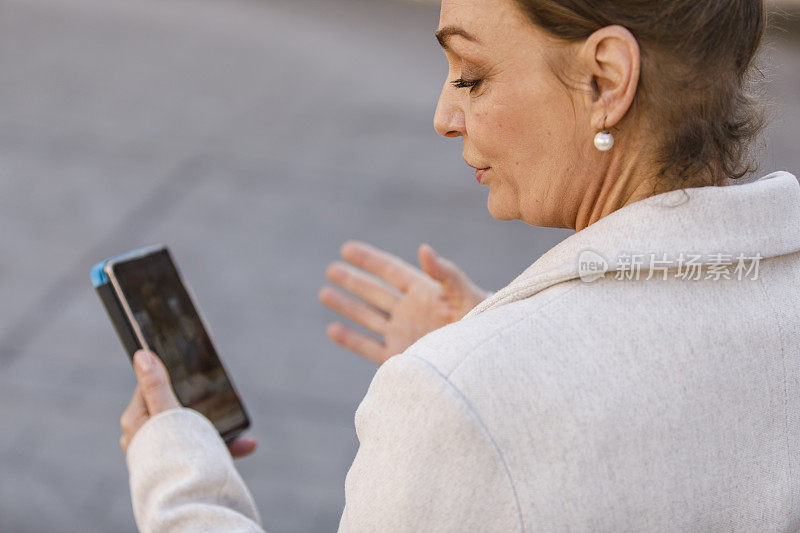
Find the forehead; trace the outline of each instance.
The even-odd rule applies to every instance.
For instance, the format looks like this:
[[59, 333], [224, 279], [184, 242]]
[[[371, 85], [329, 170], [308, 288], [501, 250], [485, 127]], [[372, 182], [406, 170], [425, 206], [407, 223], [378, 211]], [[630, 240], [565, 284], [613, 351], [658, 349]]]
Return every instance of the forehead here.
[[439, 28], [452, 27], [460, 28], [483, 41], [487, 42], [512, 39], [521, 32], [530, 32], [532, 24], [528, 20], [526, 16], [520, 9], [516, 0], [442, 0], [440, 15]]
[[439, 27], [460, 23], [481, 26], [487, 26], [500, 25], [503, 21], [508, 22], [520, 14], [516, 0], [442, 0], [442, 9], [439, 16]]

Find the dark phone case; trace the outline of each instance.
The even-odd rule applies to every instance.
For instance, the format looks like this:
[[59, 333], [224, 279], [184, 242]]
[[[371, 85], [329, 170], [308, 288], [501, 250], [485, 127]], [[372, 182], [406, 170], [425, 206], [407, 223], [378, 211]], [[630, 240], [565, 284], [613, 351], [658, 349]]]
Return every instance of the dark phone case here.
[[[136, 336], [118, 299], [111, 283], [108, 282], [96, 287], [96, 291], [125, 350], [132, 362], [135, 352], [142, 348], [136, 337]], [[225, 442], [229, 443], [250, 426], [249, 417], [246, 411], [244, 411], [246, 422], [244, 426], [230, 431], [225, 434], [221, 435]], [[244, 410], [244, 406], [240, 407]]]
[[100, 298], [123, 346], [129, 357], [132, 361], [135, 352], [142, 348], [137, 339], [117, 298], [111, 283], [106, 283], [95, 288]]

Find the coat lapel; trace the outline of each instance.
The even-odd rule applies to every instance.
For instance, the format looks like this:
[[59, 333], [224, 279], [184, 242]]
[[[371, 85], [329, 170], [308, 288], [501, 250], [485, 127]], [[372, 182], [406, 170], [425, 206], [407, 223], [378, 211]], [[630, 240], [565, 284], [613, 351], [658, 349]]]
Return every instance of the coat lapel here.
[[747, 258], [758, 260], [800, 251], [800, 185], [794, 176], [786, 172], [775, 172], [750, 183], [720, 187], [713, 186], [667, 192], [628, 205], [605, 217], [581, 231], [570, 236], [543, 255], [507, 286], [490, 296], [467, 314], [465, 318], [529, 297], [556, 284], [579, 278], [591, 280], [595, 273], [588, 268], [602, 263], [602, 273], [626, 270], [641, 257], [640, 275], [656, 268], [677, 268], [691, 258], [703, 268], [728, 260]]

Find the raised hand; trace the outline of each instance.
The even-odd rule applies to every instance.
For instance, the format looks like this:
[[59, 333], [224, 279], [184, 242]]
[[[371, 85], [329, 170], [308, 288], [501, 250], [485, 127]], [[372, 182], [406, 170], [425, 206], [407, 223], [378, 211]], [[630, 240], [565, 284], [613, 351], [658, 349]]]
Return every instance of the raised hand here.
[[424, 335], [460, 319], [488, 295], [476, 285], [453, 263], [441, 257], [427, 244], [419, 246], [418, 257], [421, 270], [393, 255], [362, 242], [348, 241], [340, 248], [343, 261], [332, 262], [326, 270], [326, 278], [340, 288], [327, 286], [320, 289], [319, 300], [327, 307], [355, 323], [378, 335], [377, 339], [338, 322], [331, 323], [326, 330], [333, 341], [355, 353], [379, 364], [402, 352]]

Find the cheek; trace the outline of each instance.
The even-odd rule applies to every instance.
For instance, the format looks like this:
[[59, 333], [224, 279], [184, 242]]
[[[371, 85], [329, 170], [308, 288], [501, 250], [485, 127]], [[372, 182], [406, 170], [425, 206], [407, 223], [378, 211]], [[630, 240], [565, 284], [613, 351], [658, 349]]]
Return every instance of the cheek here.
[[493, 92], [470, 101], [469, 110], [466, 116], [466, 132], [470, 143], [478, 153], [492, 166], [498, 165], [507, 151], [507, 142], [514, 136], [510, 133], [517, 127], [517, 118], [513, 110], [513, 106], [503, 96], [502, 92], [494, 91]]
[[576, 126], [576, 110], [568, 92], [562, 87], [548, 87], [541, 83], [535, 85], [508, 86], [507, 90], [496, 89], [484, 99], [478, 98], [472, 100], [467, 119], [466, 149], [482, 162], [494, 168], [490, 182], [489, 209], [494, 218], [505, 220], [517, 218], [527, 220], [530, 211], [537, 213], [548, 223], [551, 215], [541, 203], [553, 195], [553, 190], [564, 190], [564, 180], [568, 180], [574, 171], [577, 148], [575, 136]]
[[497, 85], [483, 99], [479, 97], [471, 101], [467, 120], [467, 136], [477, 153], [484, 158], [486, 163], [509, 172], [515, 172], [521, 169], [531, 170], [555, 161], [564, 162], [574, 148], [576, 114], [571, 98], [563, 87], [552, 87], [539, 83], [526, 85]]

